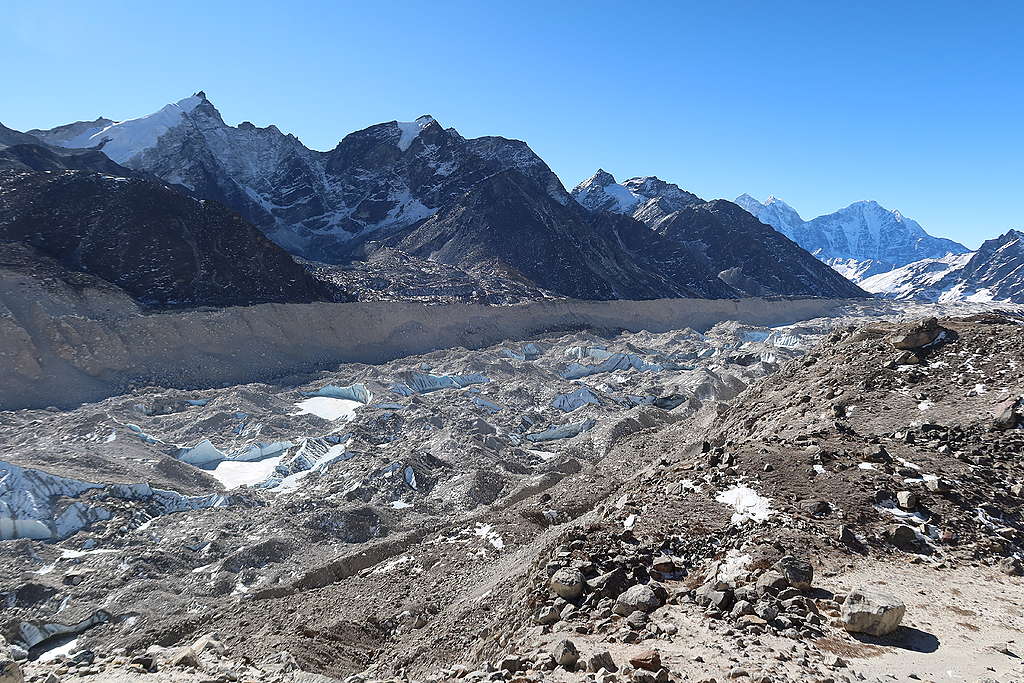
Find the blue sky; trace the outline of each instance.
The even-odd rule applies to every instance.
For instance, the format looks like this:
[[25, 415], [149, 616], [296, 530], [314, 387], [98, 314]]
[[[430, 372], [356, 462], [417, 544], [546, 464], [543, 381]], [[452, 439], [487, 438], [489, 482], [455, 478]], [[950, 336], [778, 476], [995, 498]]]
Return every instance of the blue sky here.
[[621, 179], [636, 175], [659, 175], [707, 198], [776, 194], [809, 218], [861, 199], [873, 199], [918, 220], [929, 231], [970, 245], [1024, 223], [1021, 198], [1024, 194], [1024, 56], [1020, 38], [1024, 4], [1007, 2], [692, 2], [366, 2], [127, 2], [107, 0], [101, 3], [6, 0], [0, 25], [0, 56], [5, 80], [0, 96], [0, 121], [16, 130], [105, 116], [116, 119], [138, 117], [203, 88], [229, 123], [276, 124], [318, 150], [333, 147], [346, 133], [383, 120], [410, 120], [426, 112], [467, 136], [494, 134], [525, 139], [570, 187], [601, 166]]

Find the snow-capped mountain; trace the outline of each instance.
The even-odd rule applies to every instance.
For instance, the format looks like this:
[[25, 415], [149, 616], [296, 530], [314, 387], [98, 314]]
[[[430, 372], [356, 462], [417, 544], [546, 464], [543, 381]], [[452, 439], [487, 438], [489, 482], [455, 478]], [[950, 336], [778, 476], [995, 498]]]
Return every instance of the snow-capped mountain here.
[[103, 118], [30, 133], [50, 145], [102, 153], [123, 166], [182, 188], [194, 197], [219, 202], [238, 212], [286, 250], [312, 261], [337, 264], [369, 258], [383, 249], [395, 249], [421, 261], [451, 266], [480, 279], [493, 275], [576, 298], [734, 297], [748, 295], [864, 296], [864, 292], [758, 221], [734, 213], [732, 203], [710, 203], [654, 176], [633, 178], [619, 185], [610, 174], [599, 172], [570, 195], [553, 172], [524, 142], [498, 137], [466, 138], [427, 115], [410, 122], [387, 121], [347, 135], [327, 153], [313, 150], [274, 126], [228, 125], [202, 91], [144, 117], [117, 122]]
[[887, 298], [904, 299], [918, 299], [943, 302], [963, 300], [968, 301], [1001, 301], [1024, 303], [1024, 232], [1011, 230], [1001, 236], [984, 242], [977, 251], [963, 254], [951, 254], [941, 258], [925, 259], [865, 279], [860, 283], [863, 289]]
[[902, 215], [899, 211], [886, 209], [873, 201], [859, 201], [831, 214], [804, 221], [794, 209], [778, 198], [770, 197], [763, 203], [746, 194], [737, 197], [736, 202], [763, 222], [770, 225], [855, 282], [925, 258], [935, 259], [950, 254], [962, 254], [969, 251], [966, 247], [952, 240], [930, 236], [916, 221]]
[[353, 240], [382, 229], [403, 229], [434, 214], [442, 204], [460, 195], [481, 180], [510, 167], [528, 175], [557, 200], [565, 204], [570, 198], [548, 166], [523, 142], [496, 137], [466, 139], [426, 115], [408, 123], [392, 121], [349, 134], [330, 152], [311, 151], [297, 138], [272, 125], [261, 129], [248, 122], [229, 127], [202, 91], [142, 118], [116, 122], [104, 118], [29, 133], [50, 144], [74, 148], [96, 147], [129, 168], [147, 171], [169, 182], [183, 185], [200, 197], [217, 200], [233, 208], [290, 251], [313, 259], [330, 260], [340, 255]]
[[714, 273], [719, 280], [744, 293], [758, 295], [781, 294], [810, 294], [841, 297], [864, 296], [860, 289], [783, 236], [733, 203], [722, 199], [709, 202], [673, 184], [652, 176], [632, 178], [619, 184], [612, 175], [602, 169], [573, 189], [572, 194], [580, 204], [593, 212], [629, 216], [656, 234], [680, 245], [687, 251], [689, 259], [702, 264]]

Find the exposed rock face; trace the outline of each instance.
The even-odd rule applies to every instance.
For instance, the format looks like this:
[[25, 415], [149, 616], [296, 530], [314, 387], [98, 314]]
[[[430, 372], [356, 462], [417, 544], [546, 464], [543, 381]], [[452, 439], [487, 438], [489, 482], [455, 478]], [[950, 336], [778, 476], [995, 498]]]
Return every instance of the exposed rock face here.
[[845, 629], [850, 632], [863, 633], [874, 636], [884, 636], [896, 631], [906, 611], [906, 605], [895, 596], [868, 588], [857, 588], [849, 594], [842, 606], [842, 618]]
[[798, 246], [733, 203], [723, 200], [706, 201], [676, 186], [654, 177], [634, 178], [618, 184], [608, 172], [600, 171], [573, 189], [573, 195], [583, 206], [599, 214], [616, 217], [622, 222], [629, 216], [682, 249], [674, 259], [703, 266], [719, 281], [736, 291], [751, 295], [782, 294], [786, 295], [809, 294], [824, 296], [864, 296], [862, 291], [811, 256]]
[[832, 297], [850, 297], [863, 296], [863, 290], [823, 264], [785, 237], [759, 221], [734, 203], [723, 200], [715, 200], [707, 203], [691, 205], [660, 220], [654, 228], [657, 232], [687, 247], [695, 259], [703, 259], [722, 281], [749, 294], [813, 294]]
[[233, 305], [266, 302], [305, 302], [328, 297], [328, 291], [301, 267], [291, 257], [231, 211], [215, 203], [193, 200], [171, 189], [147, 181], [72, 171], [48, 173], [0, 171], [0, 239], [25, 244], [70, 270], [87, 273], [116, 285], [146, 305]]
[[648, 299], [669, 296], [703, 296], [712, 298], [737, 296], [738, 291], [717, 279], [714, 272], [689, 258], [675, 245], [634, 222], [620, 217], [590, 216], [573, 202], [559, 203], [527, 176], [513, 170], [490, 176], [419, 225], [387, 242], [414, 256], [444, 263], [477, 273], [488, 272], [514, 279], [522, 279], [563, 295], [586, 299]]
[[246, 121], [234, 127], [226, 124], [213, 104], [200, 92], [144, 118], [114, 123], [106, 119], [29, 132], [46, 143], [74, 148], [98, 146], [117, 162], [187, 187], [198, 196], [222, 202], [265, 231], [277, 243], [300, 255], [325, 261], [340, 257], [354, 238], [385, 228], [403, 229], [433, 214], [437, 208], [498, 171], [514, 169], [528, 176], [559, 202], [570, 199], [551, 169], [522, 142], [492, 136], [468, 140], [426, 115], [411, 123], [386, 122], [349, 134], [329, 153], [307, 149], [295, 135], [284, 134], [275, 126], [260, 128]]
[[953, 240], [931, 236], [916, 222], [895, 210], [890, 211], [873, 201], [856, 202], [831, 214], [821, 216], [805, 222], [794, 209], [775, 197], [769, 197], [763, 204], [745, 193], [736, 199], [736, 203], [765, 223], [770, 225], [819, 258], [840, 270], [845, 275], [858, 282], [863, 279], [924, 258], [940, 258], [950, 254], [963, 254], [970, 250]]

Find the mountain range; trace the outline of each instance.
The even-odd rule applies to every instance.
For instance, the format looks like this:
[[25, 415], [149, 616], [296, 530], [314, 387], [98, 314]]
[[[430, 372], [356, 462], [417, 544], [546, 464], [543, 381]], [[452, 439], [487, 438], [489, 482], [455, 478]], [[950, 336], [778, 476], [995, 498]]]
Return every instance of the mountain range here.
[[[504, 301], [499, 293], [537, 291], [543, 295], [591, 299], [784, 295], [865, 296], [863, 291], [731, 202], [703, 200], [657, 178], [646, 178], [637, 191], [646, 194], [643, 208], [627, 213], [577, 202], [551, 170], [524, 142], [498, 137], [466, 138], [427, 115], [410, 122], [386, 122], [346, 135], [333, 150], [322, 152], [307, 148], [296, 137], [271, 126], [260, 128], [247, 122], [230, 127], [202, 91], [141, 118], [117, 122], [105, 117], [27, 133], [45, 153], [102, 153], [126, 170], [122, 175], [158, 181], [192, 198], [225, 205], [264, 233], [274, 244], [313, 266], [306, 270], [359, 298], [404, 289], [393, 282], [407, 277], [410, 263], [449, 268], [460, 284], [446, 291], [464, 291], [467, 280], [473, 282], [471, 298]], [[388, 263], [400, 265], [402, 273], [381, 272]], [[376, 282], [372, 295], [362, 288]], [[364, 275], [372, 262], [373, 277]]]
[[[868, 200], [805, 222], [791, 206], [773, 196], [762, 203], [745, 194], [733, 201], [705, 199], [653, 175], [619, 181], [602, 169], [570, 191], [526, 142], [493, 136], [468, 139], [426, 114], [411, 122], [390, 121], [347, 134], [331, 151], [315, 151], [275, 126], [228, 125], [202, 90], [144, 117], [117, 122], [105, 117], [22, 133], [0, 126], [1, 239], [46, 251], [65, 267], [116, 283], [146, 305], [220, 305], [282, 301], [406, 298], [438, 302], [460, 300], [506, 303], [543, 296], [591, 299], [688, 297], [797, 296], [860, 297], [871, 291], [883, 296], [1016, 296], [1017, 271], [980, 261], [1013, 258], [1012, 232], [974, 253], [955, 241], [929, 235], [917, 222]], [[133, 232], [145, 226], [164, 254], [145, 267], [147, 250], [130, 248], [118, 255], [117, 240], [143, 244]], [[274, 275], [250, 286], [248, 281], [273, 262]], [[166, 285], [177, 277], [190, 281], [193, 288]], [[210, 283], [234, 282], [219, 295]], [[214, 246], [208, 231], [217, 229], [219, 242]], [[242, 261], [264, 265], [248, 270]]]
[[736, 198], [736, 202], [763, 222], [772, 226], [853, 281], [859, 282], [865, 278], [923, 259], [935, 259], [969, 252], [968, 248], [952, 240], [931, 236], [916, 222], [896, 210], [888, 210], [874, 201], [859, 201], [835, 212], [806, 221], [791, 206], [773, 196], [761, 203], [746, 193]]

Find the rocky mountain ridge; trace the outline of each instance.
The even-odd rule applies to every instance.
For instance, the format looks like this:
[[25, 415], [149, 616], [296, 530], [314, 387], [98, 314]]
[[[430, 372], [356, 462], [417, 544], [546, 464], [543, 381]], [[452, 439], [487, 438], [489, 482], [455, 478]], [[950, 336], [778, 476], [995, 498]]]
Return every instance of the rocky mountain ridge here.
[[1002, 235], [984, 242], [977, 251], [934, 259], [924, 259], [862, 280], [860, 284], [864, 289], [882, 297], [900, 299], [915, 299], [944, 302], [957, 301], [1003, 301], [1019, 303], [1024, 302], [1024, 233], [1018, 230], [1010, 230]]

